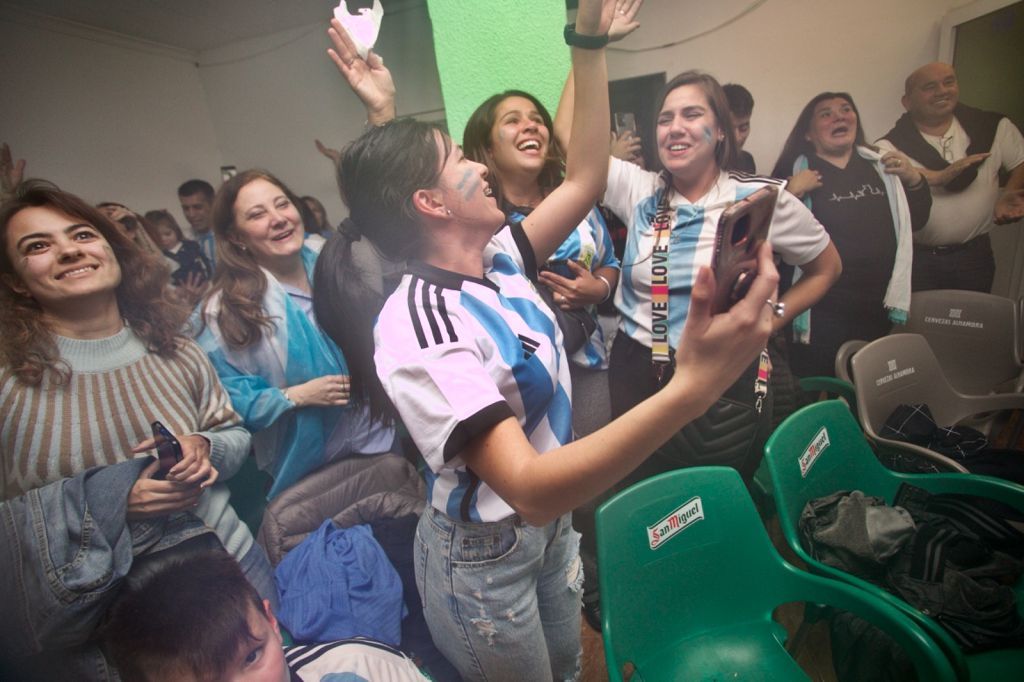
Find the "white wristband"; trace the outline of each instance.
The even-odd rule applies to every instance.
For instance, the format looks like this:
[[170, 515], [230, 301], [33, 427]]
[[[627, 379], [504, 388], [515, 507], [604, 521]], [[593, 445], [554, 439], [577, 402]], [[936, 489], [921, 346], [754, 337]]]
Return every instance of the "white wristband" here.
[[602, 275], [596, 273], [595, 277], [603, 282], [606, 288], [606, 293], [599, 303], [603, 303], [607, 301], [611, 296], [612, 290], [611, 286], [608, 280]]

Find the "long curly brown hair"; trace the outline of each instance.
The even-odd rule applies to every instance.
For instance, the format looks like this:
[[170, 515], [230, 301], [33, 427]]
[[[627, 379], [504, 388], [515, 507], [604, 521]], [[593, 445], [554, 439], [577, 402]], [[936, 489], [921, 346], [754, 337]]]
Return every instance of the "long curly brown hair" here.
[[159, 258], [141, 250], [101, 212], [80, 198], [44, 180], [27, 180], [18, 187], [13, 198], [0, 209], [0, 341], [0, 364], [10, 368], [20, 382], [29, 385], [39, 385], [48, 369], [54, 371], [58, 382], [68, 380], [71, 370], [61, 361], [52, 331], [46, 323], [42, 306], [34, 299], [15, 290], [20, 280], [10, 255], [11, 246], [7, 241], [8, 227], [14, 215], [29, 207], [48, 207], [95, 227], [111, 246], [122, 272], [121, 280], [115, 291], [120, 314], [151, 351], [169, 357], [174, 355], [182, 338], [181, 329], [187, 317], [188, 310], [165, 296], [170, 274]]
[[267, 171], [259, 169], [251, 169], [239, 173], [224, 183], [217, 192], [213, 205], [213, 225], [216, 253], [216, 270], [211, 287], [204, 300], [202, 322], [206, 324], [205, 302], [219, 293], [221, 298], [217, 320], [224, 339], [230, 347], [238, 349], [248, 347], [260, 341], [264, 333], [272, 331], [274, 323], [263, 308], [263, 298], [267, 288], [267, 279], [251, 251], [245, 249], [237, 239], [234, 208], [238, 195], [242, 188], [256, 180], [262, 179], [278, 187], [299, 210], [300, 216], [305, 224], [308, 208], [283, 182]]

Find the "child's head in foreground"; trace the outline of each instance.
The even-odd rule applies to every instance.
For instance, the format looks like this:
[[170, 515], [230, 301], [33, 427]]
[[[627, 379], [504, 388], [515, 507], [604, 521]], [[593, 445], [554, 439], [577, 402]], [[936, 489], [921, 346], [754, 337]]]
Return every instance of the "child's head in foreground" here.
[[215, 680], [231, 680], [287, 682], [289, 678], [279, 626], [267, 601], [262, 600], [244, 576], [235, 560], [224, 551], [203, 551], [180, 557], [152, 561], [131, 573], [126, 580], [122, 591], [108, 613], [102, 632], [105, 650], [126, 682], [203, 682]]

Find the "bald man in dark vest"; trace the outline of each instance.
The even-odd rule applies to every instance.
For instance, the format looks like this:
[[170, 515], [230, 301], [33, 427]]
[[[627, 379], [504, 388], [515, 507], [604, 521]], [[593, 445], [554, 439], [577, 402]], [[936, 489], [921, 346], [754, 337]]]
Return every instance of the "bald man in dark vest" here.
[[[944, 289], [966, 289], [989, 292], [993, 282], [995, 267], [989, 234], [994, 225], [1019, 221], [1024, 215], [1024, 138], [1016, 126], [1003, 115], [976, 109], [960, 103], [957, 76], [950, 64], [936, 62], [920, 67], [907, 77], [902, 102], [906, 112], [877, 144], [885, 150], [898, 149], [911, 158], [930, 184], [933, 200], [929, 222], [914, 234], [913, 290]], [[1005, 188], [998, 187], [1000, 170], [1009, 175]]]

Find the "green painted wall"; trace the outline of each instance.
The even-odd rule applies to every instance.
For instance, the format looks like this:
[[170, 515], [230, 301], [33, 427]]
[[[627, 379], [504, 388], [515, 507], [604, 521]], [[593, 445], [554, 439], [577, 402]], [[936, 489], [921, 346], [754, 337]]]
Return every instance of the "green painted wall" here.
[[522, 89], [536, 96], [554, 113], [570, 63], [569, 48], [564, 44], [562, 33], [566, 20], [565, 0], [427, 0], [432, 24], [436, 58], [449, 129], [454, 139], [460, 143], [467, 118], [482, 101], [491, 95], [510, 88]]

